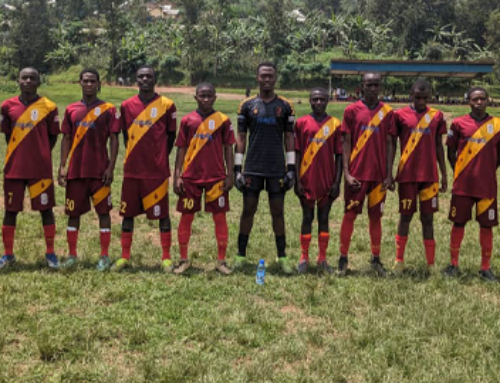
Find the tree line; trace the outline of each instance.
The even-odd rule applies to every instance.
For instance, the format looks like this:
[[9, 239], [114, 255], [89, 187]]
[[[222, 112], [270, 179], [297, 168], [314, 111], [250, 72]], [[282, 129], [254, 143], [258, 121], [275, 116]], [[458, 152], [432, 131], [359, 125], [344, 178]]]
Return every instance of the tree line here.
[[[174, 0], [174, 6], [180, 9], [180, 17], [175, 19], [154, 19], [148, 14], [145, 0], [28, 0], [1, 0], [0, 25], [2, 42], [0, 50], [0, 75], [14, 77], [20, 67], [32, 65], [47, 73], [64, 70], [74, 65], [95, 67], [105, 73], [108, 80], [131, 77], [139, 65], [148, 64], [158, 68], [163, 83], [195, 83], [203, 79], [235, 81], [252, 77], [256, 63], [267, 58], [279, 64], [282, 85], [297, 84], [328, 78], [330, 58], [454, 60], [500, 59], [500, 2], [496, 0], [416, 0], [409, 2], [402, 0], [248, 0]], [[500, 70], [496, 68], [492, 81], [500, 77]]]

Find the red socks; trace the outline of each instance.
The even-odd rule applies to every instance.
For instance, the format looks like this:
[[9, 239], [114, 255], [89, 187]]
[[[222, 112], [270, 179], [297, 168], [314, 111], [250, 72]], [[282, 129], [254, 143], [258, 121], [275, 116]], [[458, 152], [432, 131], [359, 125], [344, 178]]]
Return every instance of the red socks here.
[[490, 269], [490, 262], [492, 253], [493, 245], [493, 236], [491, 228], [486, 228], [480, 227], [480, 241], [482, 257], [481, 264], [481, 271], [485, 271]]
[[401, 236], [397, 234], [395, 237], [396, 247], [396, 262], [404, 262], [404, 256], [406, 245], [408, 240], [408, 236]]
[[122, 256], [122, 258], [129, 259], [130, 259], [131, 248], [132, 244], [133, 232], [123, 232], [122, 230], [121, 236]]
[[171, 238], [171, 232], [160, 232], [160, 236], [162, 251], [162, 261], [166, 259], [170, 259]]
[[194, 214], [182, 214], [178, 230], [178, 238], [180, 253], [180, 260], [188, 260], [188, 245], [191, 234], [191, 229], [192, 223], [194, 219]]
[[464, 227], [458, 227], [454, 225], [453, 225], [451, 233], [450, 244], [451, 265], [458, 266], [459, 255], [461, 243], [463, 239], [464, 235]]
[[379, 257], [380, 253], [381, 245], [381, 238], [382, 234], [381, 223], [381, 219], [379, 218], [374, 219], [370, 218], [369, 221], [369, 230], [371, 242], [371, 251], [373, 256], [375, 257]]
[[12, 255], [14, 254], [13, 250], [14, 242], [15, 231], [16, 227], [14, 226], [9, 226], [3, 225], [2, 228], [2, 233], [4, 248], [4, 253], [7, 255]]
[[226, 219], [226, 213], [218, 213], [213, 215], [213, 219], [215, 224], [215, 232], [218, 248], [218, 260], [223, 260], [226, 258], [226, 254], [228, 238], [228, 229]]
[[47, 254], [54, 253], [55, 253], [54, 248], [54, 242], [56, 229], [54, 224], [51, 225], [47, 225], [43, 226], [44, 233], [46, 244], [47, 249], [46, 252]]
[[356, 218], [356, 213], [351, 211], [344, 214], [343, 220], [341, 225], [340, 236], [340, 254], [346, 256], [348, 255], [351, 239], [354, 228], [354, 222]]
[[436, 243], [434, 239], [424, 239], [424, 243], [426, 258], [428, 266], [429, 265], [434, 265], [435, 261], [435, 255]]
[[319, 263], [326, 261], [326, 254], [329, 242], [329, 240], [330, 236], [328, 232], [320, 232], [318, 237], [318, 241], [319, 253], [317, 261]]
[[73, 227], [68, 227], [67, 230], [67, 239], [69, 250], [69, 255], [72, 256], [76, 257], [77, 255], [77, 248], [78, 234], [79, 232], [77, 228]]
[[109, 256], [109, 248], [111, 237], [111, 233], [110, 229], [104, 228], [100, 230], [100, 236], [101, 252], [101, 256]]
[[302, 234], [300, 235], [301, 255], [300, 262], [309, 262], [309, 249], [312, 237], [311, 234]]

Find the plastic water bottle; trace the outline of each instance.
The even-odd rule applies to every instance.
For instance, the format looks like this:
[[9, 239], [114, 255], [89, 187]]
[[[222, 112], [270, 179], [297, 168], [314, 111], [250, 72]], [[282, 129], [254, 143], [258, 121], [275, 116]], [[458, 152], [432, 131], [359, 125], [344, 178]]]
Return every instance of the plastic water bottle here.
[[265, 261], [262, 259], [261, 259], [258, 264], [257, 268], [256, 277], [256, 283], [259, 285], [264, 285], [265, 279], [266, 269], [265, 265]]

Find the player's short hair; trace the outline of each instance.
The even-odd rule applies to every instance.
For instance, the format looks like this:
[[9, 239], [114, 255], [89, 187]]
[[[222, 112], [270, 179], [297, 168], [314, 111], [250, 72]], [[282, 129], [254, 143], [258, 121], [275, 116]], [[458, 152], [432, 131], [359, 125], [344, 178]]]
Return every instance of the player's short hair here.
[[97, 70], [95, 69], [89, 68], [85, 68], [80, 72], [79, 76], [80, 82], [83, 78], [83, 75], [87, 73], [93, 74], [97, 77], [97, 81], [100, 81], [100, 76]]
[[273, 68], [275, 72], [277, 72], [277, 68], [275, 64], [273, 62], [269, 61], [264, 61], [259, 63], [257, 69], [257, 74], [261, 68], [264, 67], [269, 67]]
[[136, 73], [137, 74], [139, 70], [144, 69], [149, 69], [153, 72], [155, 79], [156, 77], [156, 71], [152, 66], [146, 65], [141, 65], [141, 66], [137, 68]]
[[315, 92], [321, 93], [325, 95], [328, 99], [329, 96], [329, 94], [328, 92], [325, 88], [321, 87], [314, 87], [310, 92], [310, 96]]
[[31, 70], [36, 72], [39, 80], [41, 80], [40, 72], [36, 68], [32, 67], [27, 67], [20, 69], [18, 73], [18, 77], [19, 77], [21, 72], [25, 70]]
[[370, 75], [378, 76], [381, 80], [382, 78], [382, 76], [380, 72], [373, 71], [369, 71], [369, 72], [364, 73], [361, 78], [361, 81], [364, 82], [365, 76]]
[[480, 91], [485, 93], [487, 99], [488, 97], [489, 99], [489, 95], [486, 89], [482, 87], [476, 86], [469, 88], [468, 94], [469, 100], [470, 98], [472, 93]]
[[208, 82], [202, 82], [198, 84], [197, 83], [196, 90], [196, 94], [198, 94], [198, 91], [202, 88], [208, 88], [212, 90], [214, 94], [216, 94], [216, 90], [214, 85], [212, 83]]
[[412, 92], [419, 91], [429, 91], [429, 93], [432, 89], [431, 84], [427, 81], [423, 79], [420, 79], [413, 83], [411, 90]]

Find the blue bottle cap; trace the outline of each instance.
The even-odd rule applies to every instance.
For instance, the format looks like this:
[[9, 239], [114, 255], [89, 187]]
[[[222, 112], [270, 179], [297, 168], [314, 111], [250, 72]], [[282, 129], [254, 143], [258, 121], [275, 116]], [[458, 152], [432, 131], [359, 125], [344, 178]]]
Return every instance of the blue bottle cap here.
[[260, 265], [264, 265], [265, 263], [264, 259], [260, 259], [259, 263]]

